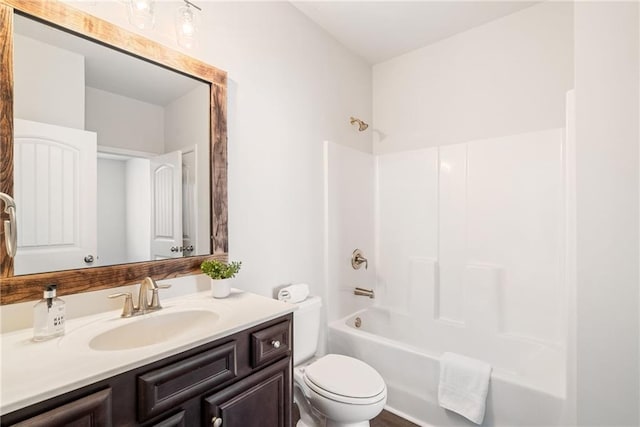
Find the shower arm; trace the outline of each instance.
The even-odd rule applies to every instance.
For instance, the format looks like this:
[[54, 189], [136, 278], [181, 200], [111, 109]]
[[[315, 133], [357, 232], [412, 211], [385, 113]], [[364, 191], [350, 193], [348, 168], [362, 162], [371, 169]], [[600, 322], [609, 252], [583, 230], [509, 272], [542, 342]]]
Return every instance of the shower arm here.
[[16, 209], [15, 200], [7, 194], [0, 192], [0, 199], [5, 203], [4, 212], [9, 215], [9, 219], [4, 221], [4, 231], [5, 243], [8, 256], [12, 258], [15, 257], [17, 249], [17, 232]]

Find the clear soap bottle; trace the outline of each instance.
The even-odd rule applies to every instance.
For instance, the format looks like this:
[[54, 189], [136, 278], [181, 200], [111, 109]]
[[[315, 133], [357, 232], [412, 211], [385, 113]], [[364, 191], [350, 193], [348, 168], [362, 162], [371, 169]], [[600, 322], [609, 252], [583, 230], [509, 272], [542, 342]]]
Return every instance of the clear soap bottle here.
[[38, 302], [34, 307], [34, 332], [33, 341], [42, 341], [64, 335], [65, 331], [65, 302], [61, 299], [56, 297], [56, 285], [51, 284], [46, 286], [43, 295], [43, 299]]

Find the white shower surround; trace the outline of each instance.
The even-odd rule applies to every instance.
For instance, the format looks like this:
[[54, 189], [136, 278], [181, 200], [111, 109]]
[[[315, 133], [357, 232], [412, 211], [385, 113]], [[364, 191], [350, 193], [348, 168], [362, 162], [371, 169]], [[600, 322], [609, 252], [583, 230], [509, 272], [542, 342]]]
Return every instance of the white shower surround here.
[[[508, 406], [537, 398], [550, 415], [533, 424], [560, 425], [566, 394], [567, 315], [566, 252], [566, 158], [563, 128], [536, 132], [413, 151], [373, 156], [329, 143], [325, 146], [328, 283], [330, 307], [329, 350], [358, 357], [379, 369], [390, 386], [389, 407], [423, 423], [440, 423], [448, 417], [425, 418], [424, 406], [435, 402], [427, 392], [437, 386], [438, 357], [448, 350], [489, 362], [494, 368], [490, 415], [497, 425], [515, 423]], [[375, 239], [374, 273], [355, 272], [342, 260], [359, 236], [368, 243]], [[345, 325], [357, 309], [373, 326], [363, 335]], [[343, 291], [351, 284], [375, 288], [376, 301], [346, 295]], [[375, 182], [373, 203], [360, 193], [357, 203], [350, 199], [356, 189], [367, 189], [367, 180]], [[350, 224], [360, 224], [347, 243], [341, 240]], [[366, 230], [361, 224], [368, 224], [375, 217], [375, 226]], [[398, 366], [411, 366], [405, 373], [398, 372]], [[360, 310], [375, 303], [376, 307], [364, 311]]]
[[[564, 242], [564, 203], [563, 128], [545, 131], [377, 156], [377, 229], [378, 241], [377, 284], [383, 304], [400, 311], [425, 314], [425, 308], [431, 311], [430, 318], [453, 327], [484, 325], [482, 329], [558, 345], [564, 340]], [[437, 262], [434, 274], [423, 275], [417, 265], [425, 259]], [[415, 308], [416, 300], [426, 300], [434, 302], [427, 308], [422, 302]]]

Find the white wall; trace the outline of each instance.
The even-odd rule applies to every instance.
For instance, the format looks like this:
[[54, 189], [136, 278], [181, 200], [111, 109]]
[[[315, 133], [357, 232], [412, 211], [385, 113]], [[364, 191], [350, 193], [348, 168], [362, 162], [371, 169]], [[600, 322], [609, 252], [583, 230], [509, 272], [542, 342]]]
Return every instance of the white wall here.
[[126, 161], [125, 173], [126, 189], [126, 238], [127, 258], [129, 262], [146, 261], [151, 260], [151, 226], [150, 222], [151, 214], [151, 183], [150, 172], [151, 168], [149, 159], [132, 158]]
[[379, 152], [400, 151], [555, 128], [564, 126], [564, 102], [566, 91], [573, 87], [573, 27], [571, 2], [544, 2], [380, 64], [373, 66], [373, 79], [374, 151]]
[[[85, 97], [84, 56], [71, 52], [16, 34], [14, 40], [14, 116], [19, 118], [79, 129], [84, 129], [84, 107]], [[39, 73], [38, 70], [47, 70], [47, 73]]]
[[[375, 242], [375, 207], [374, 198], [375, 176], [375, 160], [372, 154], [364, 152], [330, 142], [325, 142], [324, 152], [325, 170], [325, 216], [326, 238], [325, 247], [327, 311], [327, 320], [331, 321], [371, 305], [377, 300], [354, 295], [354, 287], [375, 289], [377, 264]], [[368, 260], [368, 269], [364, 265], [356, 271], [351, 264], [352, 253], [356, 249], [360, 249]]]
[[165, 151], [169, 152], [179, 150], [183, 151], [192, 149], [196, 147], [196, 202], [197, 231], [194, 254], [209, 254], [211, 249], [210, 230], [210, 176], [209, 172], [210, 166], [210, 115], [209, 111], [210, 97], [209, 86], [203, 83], [188, 93], [165, 106]]
[[97, 161], [97, 180], [98, 184], [97, 199], [97, 233], [99, 265], [111, 265], [126, 262], [127, 258], [126, 219], [126, 199], [125, 162], [121, 160], [106, 159], [99, 157]]
[[639, 284], [638, 259], [639, 176], [638, 171], [638, 115], [639, 81], [638, 2], [577, 2], [575, 8], [575, 62], [577, 158], [576, 167], [577, 203], [577, 412], [579, 425], [621, 426], [640, 424], [639, 409], [638, 288]]
[[98, 136], [98, 145], [159, 154], [164, 153], [164, 111], [163, 107], [94, 88], [86, 87], [86, 129], [97, 132]]
[[[274, 287], [289, 282], [308, 282], [314, 293], [321, 294], [324, 281], [323, 256], [323, 182], [322, 141], [328, 140], [370, 151], [370, 134], [357, 132], [349, 123], [349, 116], [354, 115], [367, 119], [371, 117], [371, 67], [346, 49], [286, 2], [208, 2], [203, 5], [200, 45], [188, 54], [227, 71], [229, 79], [229, 227], [231, 259], [244, 261], [237, 283], [240, 288], [270, 296]], [[177, 2], [158, 2], [156, 6], [157, 28], [141, 34], [176, 48], [173, 20]], [[119, 2], [79, 2], [72, 4], [133, 31], [127, 19], [126, 5]]]

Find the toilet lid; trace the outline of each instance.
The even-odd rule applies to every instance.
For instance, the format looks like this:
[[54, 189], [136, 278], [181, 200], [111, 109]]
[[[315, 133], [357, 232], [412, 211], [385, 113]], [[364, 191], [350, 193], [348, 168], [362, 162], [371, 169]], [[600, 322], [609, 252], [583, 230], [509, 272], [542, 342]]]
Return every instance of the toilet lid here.
[[377, 396], [385, 390], [385, 384], [383, 379], [376, 370], [362, 361], [346, 356], [334, 354], [328, 354], [305, 368], [305, 377], [315, 385], [320, 388], [329, 392], [332, 394], [355, 398], [369, 398]]

